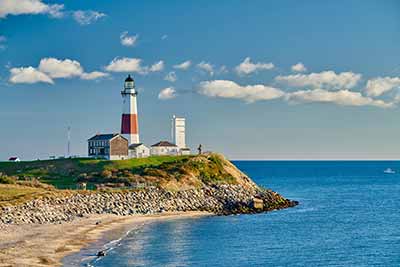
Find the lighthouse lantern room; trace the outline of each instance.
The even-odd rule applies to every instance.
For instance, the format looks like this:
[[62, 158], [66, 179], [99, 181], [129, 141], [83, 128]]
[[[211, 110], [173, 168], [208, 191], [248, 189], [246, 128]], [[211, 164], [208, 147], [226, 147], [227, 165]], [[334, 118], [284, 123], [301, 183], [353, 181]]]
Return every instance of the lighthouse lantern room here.
[[139, 142], [138, 116], [137, 109], [137, 99], [136, 101], [137, 94], [134, 81], [129, 74], [128, 77], [125, 79], [124, 88], [121, 93], [123, 100], [123, 108], [121, 124], [121, 134], [129, 141], [129, 145], [134, 144], [138, 144]]

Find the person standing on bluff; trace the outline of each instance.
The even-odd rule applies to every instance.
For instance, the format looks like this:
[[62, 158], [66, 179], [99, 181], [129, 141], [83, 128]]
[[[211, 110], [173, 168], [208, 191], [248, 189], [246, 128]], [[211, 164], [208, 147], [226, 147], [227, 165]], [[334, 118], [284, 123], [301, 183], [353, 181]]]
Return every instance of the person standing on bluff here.
[[198, 154], [201, 155], [202, 153], [202, 145], [200, 144], [198, 148]]

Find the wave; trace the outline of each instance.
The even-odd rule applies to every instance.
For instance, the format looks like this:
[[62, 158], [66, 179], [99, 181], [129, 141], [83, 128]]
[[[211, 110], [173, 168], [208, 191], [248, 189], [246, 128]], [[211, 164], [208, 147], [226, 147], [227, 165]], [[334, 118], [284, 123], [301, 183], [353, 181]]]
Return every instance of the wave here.
[[93, 256], [86, 257], [81, 260], [81, 264], [82, 266], [91, 267], [95, 267], [96, 262], [100, 261], [101, 260], [108, 255], [108, 253], [115, 249], [117, 247], [121, 245], [121, 241], [125, 238], [132, 232], [139, 229], [135, 228], [132, 228], [124, 233], [122, 236], [116, 239], [110, 241], [104, 244], [99, 251], [103, 251], [105, 252], [105, 256], [100, 257], [96, 255], [91, 255]]

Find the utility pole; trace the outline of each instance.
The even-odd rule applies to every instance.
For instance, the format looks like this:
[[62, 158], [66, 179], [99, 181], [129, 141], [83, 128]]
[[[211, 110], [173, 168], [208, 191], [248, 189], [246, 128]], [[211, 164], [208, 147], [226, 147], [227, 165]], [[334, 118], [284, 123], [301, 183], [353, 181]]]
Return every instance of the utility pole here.
[[68, 159], [71, 155], [70, 154], [70, 136], [71, 138], [70, 134], [71, 132], [71, 128], [69, 125], [67, 128], [67, 157]]

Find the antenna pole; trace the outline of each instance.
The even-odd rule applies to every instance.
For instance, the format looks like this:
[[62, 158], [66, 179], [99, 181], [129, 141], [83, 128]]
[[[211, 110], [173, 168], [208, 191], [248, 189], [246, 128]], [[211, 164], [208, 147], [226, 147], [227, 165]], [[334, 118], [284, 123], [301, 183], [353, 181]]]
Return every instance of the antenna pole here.
[[70, 157], [70, 136], [71, 128], [72, 127], [68, 126], [67, 131], [67, 157]]

